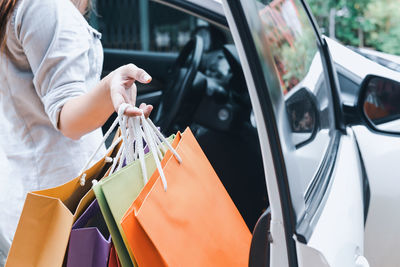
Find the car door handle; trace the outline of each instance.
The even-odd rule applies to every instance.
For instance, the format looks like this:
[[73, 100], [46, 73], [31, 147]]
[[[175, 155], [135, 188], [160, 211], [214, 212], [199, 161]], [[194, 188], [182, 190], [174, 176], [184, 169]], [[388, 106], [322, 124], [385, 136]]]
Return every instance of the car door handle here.
[[270, 267], [270, 243], [272, 243], [272, 238], [270, 235], [271, 213], [270, 207], [261, 215], [254, 229], [253, 234], [249, 256], [249, 262], [248, 267]]
[[368, 267], [370, 266], [368, 261], [365, 257], [361, 255], [357, 255], [356, 257], [355, 266], [358, 267]]

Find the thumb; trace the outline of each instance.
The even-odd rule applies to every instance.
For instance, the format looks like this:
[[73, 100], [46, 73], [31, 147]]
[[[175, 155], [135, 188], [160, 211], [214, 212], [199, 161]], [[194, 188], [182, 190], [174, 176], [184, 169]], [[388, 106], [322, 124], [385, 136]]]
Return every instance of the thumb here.
[[125, 65], [123, 70], [125, 75], [129, 78], [142, 83], [147, 83], [151, 82], [152, 78], [146, 71], [140, 68], [133, 64], [127, 64], [129, 65]]
[[138, 81], [142, 83], [150, 83], [152, 79], [152, 78], [147, 72], [142, 69], [139, 69], [138, 74], [139, 78]]

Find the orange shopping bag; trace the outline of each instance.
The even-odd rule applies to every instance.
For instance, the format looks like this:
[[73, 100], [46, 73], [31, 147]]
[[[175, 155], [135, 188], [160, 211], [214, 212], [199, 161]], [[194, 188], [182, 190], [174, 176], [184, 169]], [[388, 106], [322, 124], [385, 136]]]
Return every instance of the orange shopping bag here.
[[[126, 218], [128, 222], [129, 226], [128, 231], [132, 236], [139, 237], [129, 241], [129, 237], [127, 237], [130, 245], [133, 242], [137, 242], [137, 247], [135, 250], [135, 261], [136, 259], [136, 255], [140, 255], [140, 258], [145, 258], [148, 266], [165, 266], [165, 263], [162, 258], [154, 247], [150, 239], [148, 239], [146, 234], [134, 216], [130, 218], [126, 214], [122, 220], [123, 222]], [[158, 171], [156, 170], [133, 203], [130, 209], [134, 206], [139, 207], [141, 206], [144, 199], [155, 183], [159, 177]], [[168, 160], [173, 156], [172, 152], [169, 149], [161, 162], [161, 166], [164, 167]], [[182, 133], [178, 132], [172, 144], [172, 148], [176, 149], [177, 146], [181, 139], [181, 134]], [[142, 266], [142, 262], [137, 262], [139, 266]], [[124, 228], [124, 233], [127, 233]]]
[[166, 154], [163, 160], [163, 169], [168, 185], [166, 192], [157, 170], [143, 190], [122, 219], [121, 224], [130, 246], [139, 266], [247, 266], [251, 239], [251, 234], [245, 223], [215, 172], [194, 137], [190, 129], [186, 129], [181, 138], [176, 149], [182, 160], [180, 164], [170, 153]]

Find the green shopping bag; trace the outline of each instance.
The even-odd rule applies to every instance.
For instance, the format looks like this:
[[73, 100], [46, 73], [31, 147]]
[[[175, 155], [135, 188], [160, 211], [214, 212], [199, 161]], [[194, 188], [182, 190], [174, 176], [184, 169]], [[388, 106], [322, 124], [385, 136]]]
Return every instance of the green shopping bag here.
[[[108, 178], [97, 183], [93, 188], [95, 194], [102, 213], [110, 232], [116, 250], [121, 263], [123, 267], [128, 266], [137, 266], [133, 255], [126, 240], [126, 238], [121, 226], [120, 222], [126, 212], [143, 188], [144, 184], [141, 167], [139, 160], [136, 160], [127, 166], [109, 176]], [[145, 155], [145, 160], [147, 172], [150, 176], [154, 173], [157, 167], [151, 152]], [[171, 135], [167, 140], [171, 144], [175, 136], [176, 135]]]

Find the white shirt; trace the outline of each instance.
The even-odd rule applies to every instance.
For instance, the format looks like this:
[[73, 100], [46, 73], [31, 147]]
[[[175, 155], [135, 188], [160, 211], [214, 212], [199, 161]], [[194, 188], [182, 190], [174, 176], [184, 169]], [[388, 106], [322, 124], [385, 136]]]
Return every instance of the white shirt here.
[[102, 135], [100, 128], [76, 141], [64, 137], [57, 129], [59, 113], [65, 102], [72, 97], [82, 95], [99, 81], [103, 62], [103, 54], [100, 39], [101, 35], [89, 26], [85, 19], [69, 0], [20, 0], [8, 24], [6, 53], [0, 54], [0, 148], [4, 153], [0, 158], [0, 267], [4, 264], [19, 218], [27, 192], [57, 186], [76, 177], [90, 155], [101, 142]]

